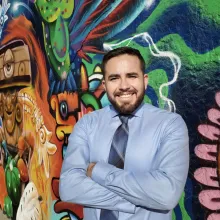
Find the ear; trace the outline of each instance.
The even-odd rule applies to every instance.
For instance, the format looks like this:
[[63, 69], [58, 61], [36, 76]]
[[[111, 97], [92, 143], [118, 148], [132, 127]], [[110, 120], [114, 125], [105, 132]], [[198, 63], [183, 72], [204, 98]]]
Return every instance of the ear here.
[[148, 75], [146, 74], [144, 74], [144, 80], [145, 90], [146, 90], [148, 83]]
[[106, 91], [106, 83], [104, 79], [102, 81], [102, 85], [105, 91]]

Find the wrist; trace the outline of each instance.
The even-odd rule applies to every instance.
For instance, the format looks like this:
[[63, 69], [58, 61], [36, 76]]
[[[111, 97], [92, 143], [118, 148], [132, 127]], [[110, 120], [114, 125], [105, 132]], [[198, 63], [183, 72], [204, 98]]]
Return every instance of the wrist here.
[[87, 171], [86, 175], [91, 178], [93, 169], [96, 164], [97, 163], [90, 163], [87, 168]]

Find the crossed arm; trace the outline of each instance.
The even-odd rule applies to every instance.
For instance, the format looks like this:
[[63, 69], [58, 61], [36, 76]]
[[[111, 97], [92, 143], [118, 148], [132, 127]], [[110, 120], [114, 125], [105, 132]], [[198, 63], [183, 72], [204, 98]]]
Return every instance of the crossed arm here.
[[88, 148], [85, 130], [82, 123], [78, 123], [69, 139], [69, 145], [64, 162], [62, 170], [60, 188], [60, 194], [62, 200], [76, 203], [91, 207], [115, 210], [125, 212], [134, 213], [136, 205], [150, 209], [159, 210], [171, 210], [176, 206], [183, 190], [187, 176], [189, 163], [189, 154], [187, 129], [181, 117], [177, 117], [171, 121], [167, 125], [165, 133], [158, 151], [156, 161], [154, 165], [154, 169], [149, 172], [143, 173], [135, 173], [128, 171], [119, 169], [107, 163], [100, 162], [89, 164], [89, 148]]
[[69, 140], [69, 144], [66, 153], [62, 168], [60, 179], [60, 184], [59, 188], [61, 200], [78, 204], [85, 206], [102, 209], [117, 210], [122, 212], [133, 213], [135, 212], [135, 205], [127, 201], [127, 200], [92, 180], [91, 178], [86, 175], [87, 168], [89, 164], [89, 149], [87, 141], [87, 136], [83, 122], [83, 118], [74, 126], [74, 132], [70, 135]]

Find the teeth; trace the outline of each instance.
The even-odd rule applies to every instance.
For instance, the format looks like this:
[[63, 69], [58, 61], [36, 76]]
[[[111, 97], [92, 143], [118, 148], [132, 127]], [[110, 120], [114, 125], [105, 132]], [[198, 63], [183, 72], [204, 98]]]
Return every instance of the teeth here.
[[120, 95], [120, 97], [124, 98], [129, 97], [133, 94], [122, 94], [124, 95]]

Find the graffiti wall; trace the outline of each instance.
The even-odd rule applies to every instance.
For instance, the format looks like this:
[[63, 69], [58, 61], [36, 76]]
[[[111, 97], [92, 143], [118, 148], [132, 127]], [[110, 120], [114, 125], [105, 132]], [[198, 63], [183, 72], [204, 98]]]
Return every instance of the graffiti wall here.
[[188, 126], [190, 139], [190, 168], [185, 190], [177, 206], [173, 212], [173, 220], [220, 220], [220, 146], [219, 142], [220, 134], [220, 14], [219, 6], [220, 0], [116, 0], [112, 1], [104, 0], [23, 0], [1, 0], [0, 5], [0, 219], [6, 218], [20, 220], [34, 219], [41, 220], [51, 219], [56, 220], [83, 219], [82, 207], [78, 205], [62, 202], [59, 196], [59, 179], [62, 162], [68, 145], [68, 138], [75, 124], [84, 114], [101, 108], [109, 104], [107, 97], [101, 85], [102, 75], [100, 65], [104, 52], [122, 46], [129, 46], [139, 49], [146, 62], [146, 72], [149, 76], [149, 85], [145, 93], [145, 102], [181, 114]]

